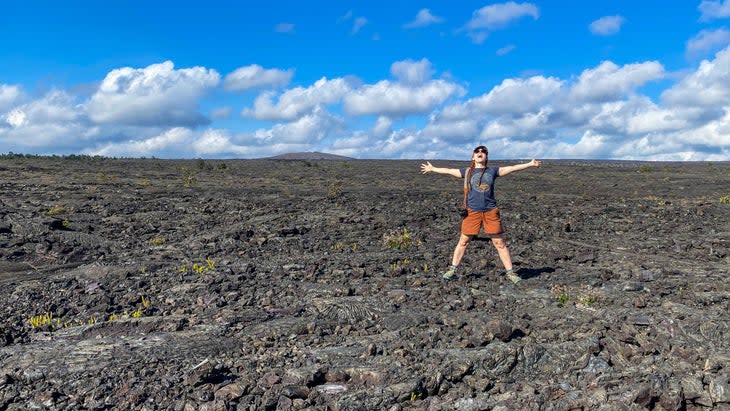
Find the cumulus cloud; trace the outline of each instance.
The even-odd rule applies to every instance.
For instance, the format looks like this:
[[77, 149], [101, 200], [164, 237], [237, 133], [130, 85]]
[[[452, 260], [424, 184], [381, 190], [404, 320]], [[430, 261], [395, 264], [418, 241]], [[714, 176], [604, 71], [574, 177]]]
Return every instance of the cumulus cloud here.
[[75, 102], [75, 98], [64, 91], [58, 90], [53, 90], [40, 99], [18, 106], [6, 116], [6, 121], [13, 127], [20, 127], [31, 124], [35, 125], [44, 124], [76, 123], [81, 120], [83, 114], [81, 109]]
[[477, 121], [472, 119], [452, 120], [443, 121], [439, 119], [435, 119], [427, 124], [423, 131], [423, 135], [449, 141], [463, 141], [466, 139], [470, 139], [479, 133], [479, 125]]
[[605, 16], [598, 19], [594, 21], [589, 25], [589, 29], [593, 35], [607, 36], [614, 35], [620, 31], [621, 27], [625, 21], [624, 17], [617, 15], [611, 16]]
[[239, 68], [225, 77], [223, 84], [225, 90], [232, 91], [246, 91], [251, 89], [267, 87], [280, 87], [288, 85], [294, 74], [294, 70], [265, 69], [259, 65], [255, 64]]
[[17, 106], [8, 112], [0, 116], [0, 143], [9, 149], [20, 152], [30, 148], [35, 151], [39, 148], [43, 153], [48, 146], [56, 150], [63, 151], [77, 147], [88, 136], [92, 129], [83, 112], [82, 107], [77, 104], [74, 97], [61, 90], [53, 90], [41, 98]]
[[0, 112], [6, 111], [18, 102], [21, 96], [21, 90], [19, 86], [15, 85], [10, 85], [0, 84]]
[[375, 124], [372, 129], [372, 133], [374, 136], [381, 137], [388, 135], [392, 130], [393, 121], [389, 118], [384, 116], [379, 116]]
[[717, 107], [726, 107], [730, 105], [730, 46], [716, 54], [714, 60], [703, 60], [698, 69], [684, 78], [676, 84], [662, 93], [661, 97], [664, 102], [671, 106], [692, 106], [708, 108]]
[[347, 94], [344, 99], [344, 103], [346, 112], [353, 115], [384, 115], [397, 117], [412, 114], [427, 113], [453, 95], [461, 95], [465, 92], [461, 86], [442, 80], [432, 80], [417, 86], [409, 86], [384, 80], [372, 85], [366, 85]]
[[194, 134], [190, 129], [182, 127], [176, 127], [165, 131], [161, 134], [152, 136], [148, 138], [134, 139], [117, 142], [109, 142], [101, 144], [97, 147], [85, 150], [85, 154], [106, 156], [113, 157], [132, 157], [163, 156], [167, 152], [178, 156], [183, 155], [189, 155], [194, 154], [186, 150], [194, 140]]
[[512, 137], [510, 138], [523, 139], [527, 138], [532, 140], [543, 139], [547, 137], [552, 137], [553, 132], [549, 126], [550, 110], [546, 109], [533, 113], [526, 113], [521, 116], [503, 116], [495, 120], [488, 123], [481, 132], [480, 137], [484, 139]]
[[172, 62], [167, 61], [160, 64], [154, 64], [142, 69], [127, 67], [112, 70], [105, 78], [96, 92], [87, 103], [88, 116], [95, 122], [105, 124], [109, 123], [144, 126], [194, 126], [208, 123], [207, 119], [199, 112], [198, 101], [205, 92], [219, 84], [220, 76], [215, 70], [198, 67], [176, 70]]
[[702, 55], [712, 51], [716, 51], [730, 44], [730, 31], [723, 28], [712, 30], [703, 30], [687, 42], [686, 47], [686, 52], [690, 57]]
[[297, 143], [304, 143], [309, 144], [323, 139], [328, 136], [339, 135], [343, 132], [344, 127], [341, 119], [331, 114], [320, 108], [316, 108], [313, 112], [303, 116], [292, 122], [274, 125], [271, 129], [265, 130], [257, 130], [254, 135], [256, 139], [267, 144], [276, 143], [284, 143], [288, 144]]
[[609, 61], [604, 61], [597, 68], [584, 70], [579, 77], [578, 83], [574, 85], [571, 91], [571, 96], [575, 99], [581, 101], [605, 101], [619, 98], [624, 95], [631, 92], [650, 81], [662, 79], [665, 73], [662, 65], [655, 61], [625, 65], [620, 67]]
[[467, 103], [472, 109], [485, 114], [500, 115], [510, 113], [528, 112], [537, 110], [560, 91], [563, 84], [559, 79], [551, 77], [534, 76], [527, 79], [507, 79], [484, 95], [474, 99]]
[[256, 98], [253, 108], [245, 108], [242, 112], [243, 116], [255, 118], [261, 120], [294, 120], [313, 110], [318, 106], [337, 103], [352, 89], [349, 80], [341, 78], [330, 80], [322, 78], [308, 88], [298, 87], [286, 91], [278, 97], [278, 102], [273, 103], [276, 96], [275, 92], [264, 92]]
[[425, 58], [419, 61], [407, 60], [395, 62], [391, 66], [391, 74], [397, 78], [399, 82], [409, 85], [417, 85], [422, 84], [430, 78], [434, 72], [431, 66], [430, 61]]
[[442, 22], [445, 20], [442, 18], [431, 14], [430, 9], [426, 8], [419, 10], [414, 20], [411, 21], [402, 26], [407, 29], [418, 28], [425, 27], [433, 24], [437, 24]]
[[708, 21], [716, 19], [720, 19], [730, 17], [730, 0], [703, 0], [698, 7], [701, 13], [700, 21]]

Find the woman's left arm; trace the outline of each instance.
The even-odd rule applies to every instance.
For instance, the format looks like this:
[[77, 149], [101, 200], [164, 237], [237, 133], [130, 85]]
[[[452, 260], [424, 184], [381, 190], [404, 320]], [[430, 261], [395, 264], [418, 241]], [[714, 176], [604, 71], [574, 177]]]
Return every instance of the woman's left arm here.
[[528, 168], [535, 167], [540, 167], [543, 161], [533, 159], [529, 162], [521, 164], [513, 165], [511, 166], [499, 167], [499, 177], [504, 176], [513, 172], [520, 171]]

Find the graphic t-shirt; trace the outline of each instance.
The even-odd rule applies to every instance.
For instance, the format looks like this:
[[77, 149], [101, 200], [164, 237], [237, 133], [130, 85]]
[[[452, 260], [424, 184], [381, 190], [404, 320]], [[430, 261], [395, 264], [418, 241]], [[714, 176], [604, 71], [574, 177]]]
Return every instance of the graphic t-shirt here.
[[[470, 179], [469, 189], [467, 199], [467, 207], [472, 210], [477, 211], [487, 211], [497, 207], [497, 203], [494, 194], [494, 185], [495, 181], [498, 176], [498, 167], [487, 167], [486, 169], [482, 168], [475, 168]], [[469, 168], [461, 170], [461, 176], [463, 180]]]

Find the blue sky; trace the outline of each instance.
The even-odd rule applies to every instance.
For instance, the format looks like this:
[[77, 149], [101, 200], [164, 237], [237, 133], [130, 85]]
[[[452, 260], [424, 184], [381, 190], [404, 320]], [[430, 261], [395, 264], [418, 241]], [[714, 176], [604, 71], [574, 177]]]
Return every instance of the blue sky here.
[[0, 152], [43, 154], [86, 154], [122, 157], [197, 158], [255, 158], [300, 151], [321, 151], [359, 158], [416, 159], [467, 159], [474, 145], [487, 144], [492, 158], [680, 160], [730, 161], [730, 0], [665, 2], [656, 0], [596, 2], [562, 1], [507, 2], [463, 1], [384, 2], [285, 1], [260, 3], [209, 0], [205, 2], [165, 1], [137, 2], [31, 1], [3, 4], [0, 24]]

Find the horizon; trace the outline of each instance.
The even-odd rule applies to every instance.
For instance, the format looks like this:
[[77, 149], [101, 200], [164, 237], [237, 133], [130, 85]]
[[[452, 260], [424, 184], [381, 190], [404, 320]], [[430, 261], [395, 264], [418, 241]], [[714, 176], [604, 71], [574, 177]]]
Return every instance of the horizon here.
[[[195, 158], [185, 157], [174, 158], [146, 157], [105, 156], [96, 154], [44, 154], [16, 153], [12, 152], [6, 153], [0, 152], [0, 161], [6, 161], [16, 159], [60, 159], [72, 161], [88, 159], [93, 160], [163, 161], [210, 161], [214, 162], [237, 161], [259, 161], [263, 160], [280, 161], [322, 161], [326, 162], [335, 161], [399, 161], [408, 162], [431, 161], [460, 162], [470, 163], [470, 159], [444, 158], [412, 158], [408, 159], [398, 158], [358, 158], [335, 155], [321, 152], [295, 152], [266, 157], [244, 158], [237, 157], [205, 158], [199, 157]], [[709, 166], [726, 165], [730, 166], [730, 160], [711, 161], [705, 160], [644, 160], [602, 159], [572, 158], [548, 158], [541, 161], [545, 163], [584, 162], [589, 163], [625, 163], [688, 164], [705, 164]], [[314, 158], [298, 157], [286, 158], [286, 156], [298, 154], [320, 154], [336, 156], [332, 158]], [[491, 159], [490, 162], [530, 161], [530, 158], [501, 158], [499, 159]]]
[[667, 6], [659, 1], [577, 4], [568, 9], [560, 1], [496, 2], [466, 0], [452, 6], [428, 0], [415, 5], [374, 2], [324, 2], [245, 5], [213, 0], [201, 8], [196, 2], [163, 0], [143, 5], [89, 3], [77, 0], [51, 4], [32, 1], [6, 5], [0, 18], [0, 36], [5, 40], [0, 55], [0, 151], [36, 155], [97, 155], [111, 158], [208, 159], [256, 159], [299, 152], [320, 152], [360, 159], [433, 160], [468, 157], [475, 146], [487, 145], [494, 160], [506, 159], [730, 162], [730, 0], [696, 0]]

